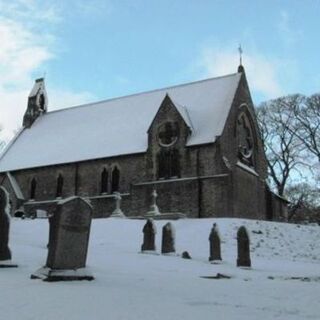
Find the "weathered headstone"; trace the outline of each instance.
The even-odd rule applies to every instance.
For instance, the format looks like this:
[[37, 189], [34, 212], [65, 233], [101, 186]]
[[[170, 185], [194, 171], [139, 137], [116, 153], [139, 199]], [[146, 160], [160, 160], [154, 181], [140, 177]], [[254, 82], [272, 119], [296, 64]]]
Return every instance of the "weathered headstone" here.
[[162, 233], [162, 244], [161, 253], [164, 254], [168, 254], [175, 253], [175, 231], [173, 225], [169, 222], [163, 226]]
[[121, 209], [121, 202], [122, 198], [119, 192], [114, 192], [114, 198], [116, 203], [116, 207], [114, 211], [113, 212], [110, 217], [125, 218], [125, 216], [122, 210]]
[[92, 215], [92, 207], [87, 201], [79, 197], [71, 197], [59, 202], [54, 213], [49, 219], [50, 226], [48, 255], [47, 259], [46, 266], [35, 273], [31, 278], [41, 278], [47, 281], [85, 280], [90, 280], [94, 279], [86, 268], [85, 270]]
[[221, 255], [221, 242], [219, 233], [218, 228], [216, 223], [214, 223], [209, 237], [210, 247], [210, 252], [209, 261], [220, 261], [222, 260]]
[[250, 241], [249, 236], [247, 230], [244, 226], [242, 226], [238, 229], [237, 236], [238, 255], [237, 262], [237, 266], [240, 267], [251, 267], [250, 250]]
[[9, 200], [9, 195], [7, 191], [2, 187], [0, 187], [0, 267], [4, 268], [5, 267], [16, 267], [17, 265], [11, 263], [11, 252], [8, 245], [9, 238], [10, 216], [9, 209], [10, 211]]
[[141, 251], [143, 252], [148, 251], [155, 251], [156, 249], [155, 242], [156, 228], [154, 224], [152, 219], [148, 219], [146, 223], [143, 228], [143, 232], [144, 236], [143, 239], [143, 243], [141, 247]]

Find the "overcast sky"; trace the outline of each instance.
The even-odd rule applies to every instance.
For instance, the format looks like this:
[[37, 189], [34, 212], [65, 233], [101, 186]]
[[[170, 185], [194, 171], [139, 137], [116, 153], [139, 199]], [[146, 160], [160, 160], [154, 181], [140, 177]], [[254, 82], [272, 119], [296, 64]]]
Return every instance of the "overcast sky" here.
[[292, 93], [310, 94], [320, 91], [320, 43], [319, 39], [320, 21], [320, 0], [265, 1], [225, 0], [158, 0], [10, 0], [0, 0], [0, 122], [4, 129], [1, 135], [7, 139], [21, 126], [22, 118], [27, 105], [27, 96], [33, 85], [34, 79], [45, 74], [50, 110], [108, 98], [236, 72], [239, 62], [238, 44], [243, 46], [243, 61], [255, 103]]

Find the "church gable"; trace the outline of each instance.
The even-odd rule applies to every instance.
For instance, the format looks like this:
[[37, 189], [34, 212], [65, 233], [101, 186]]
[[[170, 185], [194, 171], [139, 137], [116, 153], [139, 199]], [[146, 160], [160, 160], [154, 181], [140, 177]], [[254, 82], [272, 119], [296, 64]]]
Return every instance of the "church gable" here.
[[233, 167], [237, 165], [248, 170], [264, 179], [266, 178], [266, 167], [265, 156], [257, 122], [254, 108], [244, 70], [242, 67], [240, 82], [226, 122], [224, 130], [220, 140], [221, 144], [222, 154], [229, 161]]
[[[180, 138], [179, 132], [181, 125], [183, 128], [184, 136], [184, 140], [186, 143], [187, 138], [191, 133], [192, 129], [192, 125], [188, 113], [187, 108], [174, 103], [168, 94], [166, 94], [148, 130], [148, 134], [155, 134], [155, 131], [158, 131], [158, 139], [160, 144], [170, 144], [172, 139]], [[149, 144], [150, 147], [150, 141]]]
[[[185, 152], [184, 151], [186, 145], [189, 138], [192, 133], [191, 122], [188, 117], [187, 110], [182, 108], [182, 106], [177, 107], [168, 94], [167, 93], [159, 108], [159, 109], [148, 130], [148, 143], [147, 160], [151, 169], [150, 176], [156, 180], [162, 179], [177, 178], [181, 176], [181, 168], [180, 161]], [[185, 113], [181, 114], [183, 109]]]

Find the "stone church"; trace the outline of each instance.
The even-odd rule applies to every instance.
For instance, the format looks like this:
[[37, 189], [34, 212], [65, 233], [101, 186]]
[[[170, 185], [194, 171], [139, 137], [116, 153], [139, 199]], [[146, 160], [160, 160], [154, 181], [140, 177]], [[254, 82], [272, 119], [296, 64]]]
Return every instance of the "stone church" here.
[[158, 194], [157, 203], [162, 213], [181, 213], [193, 218], [216, 217], [237, 217], [274, 220], [285, 219], [286, 203], [270, 191], [266, 183], [267, 173], [266, 161], [244, 68], [240, 65], [237, 73], [84, 105], [49, 112], [47, 108], [48, 102], [44, 79], [37, 79], [29, 96], [22, 128], [0, 156], [0, 184], [10, 192], [12, 214], [23, 212], [29, 216], [38, 210], [53, 211], [60, 199], [75, 195], [87, 198], [92, 204], [95, 217], [109, 217], [114, 209], [114, 192], [120, 192], [122, 200], [121, 206], [126, 216], [142, 216], [148, 211], [153, 200], [151, 196], [154, 189]]

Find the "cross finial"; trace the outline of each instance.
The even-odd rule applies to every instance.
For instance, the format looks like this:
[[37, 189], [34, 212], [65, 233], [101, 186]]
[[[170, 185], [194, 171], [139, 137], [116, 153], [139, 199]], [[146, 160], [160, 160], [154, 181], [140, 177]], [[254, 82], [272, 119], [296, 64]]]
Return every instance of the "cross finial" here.
[[238, 48], [240, 60], [240, 66], [242, 66], [242, 54], [243, 52], [241, 44], [240, 43]]

